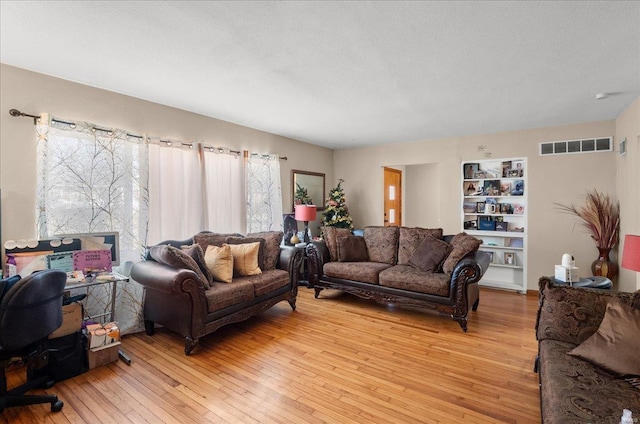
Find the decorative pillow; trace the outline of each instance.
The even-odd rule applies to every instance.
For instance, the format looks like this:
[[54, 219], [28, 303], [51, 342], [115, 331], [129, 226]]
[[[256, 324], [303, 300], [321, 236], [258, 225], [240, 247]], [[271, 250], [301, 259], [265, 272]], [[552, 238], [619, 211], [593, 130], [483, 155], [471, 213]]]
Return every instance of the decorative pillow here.
[[176, 268], [182, 268], [191, 270], [195, 272], [206, 288], [210, 288], [209, 282], [194, 259], [182, 250], [170, 245], [157, 245], [149, 247], [149, 254], [155, 261]]
[[282, 231], [266, 231], [268, 232], [251, 233], [247, 234], [247, 238], [260, 238], [265, 240], [264, 249], [264, 266], [263, 270], [270, 270], [276, 268], [280, 257], [280, 247], [284, 235]]
[[640, 377], [640, 311], [622, 302], [618, 297], [612, 297], [608, 304], [603, 320], [596, 333], [568, 353], [570, 355], [578, 357], [620, 376], [632, 375]]
[[446, 273], [452, 273], [457, 263], [465, 256], [477, 250], [482, 242], [481, 240], [462, 232], [456, 235], [451, 239], [450, 243], [453, 249], [446, 259], [443, 265], [443, 271]]
[[253, 243], [259, 243], [258, 254], [258, 265], [261, 270], [265, 270], [265, 261], [264, 257], [265, 245], [266, 242], [264, 238], [246, 237], [227, 237], [226, 243], [230, 245], [246, 244]]
[[388, 227], [380, 226], [369, 226], [364, 228], [364, 235], [370, 262], [386, 263], [391, 265], [395, 265], [397, 261], [397, 256], [399, 233], [398, 227], [392, 226]]
[[428, 235], [415, 250], [409, 261], [410, 265], [424, 272], [437, 272], [440, 268], [452, 249], [450, 245], [444, 241]]
[[348, 235], [350, 236], [341, 236], [337, 238], [338, 261], [343, 262], [364, 262], [368, 261], [368, 255], [365, 241], [363, 237]]
[[351, 235], [351, 231], [347, 228], [342, 228], [327, 226], [322, 227], [322, 231], [324, 235], [324, 239], [329, 252], [330, 260], [333, 261], [338, 261], [338, 256], [337, 237], [342, 236], [346, 236]]
[[432, 236], [438, 239], [443, 239], [443, 228], [437, 228], [431, 229], [416, 227], [400, 227], [399, 230], [398, 253], [398, 265], [408, 265], [411, 257], [415, 250], [426, 237]]
[[208, 246], [204, 256], [205, 262], [214, 280], [228, 283], [232, 282], [234, 267], [234, 261], [230, 246], [224, 243], [221, 247], [210, 245]]
[[205, 262], [204, 256], [204, 252], [200, 245], [196, 244], [188, 246], [181, 246], [181, 250], [189, 255], [196, 262], [200, 269], [207, 279], [210, 285], [213, 283], [213, 277], [209, 271]]
[[257, 275], [262, 273], [261, 269], [258, 264], [258, 254], [260, 247], [260, 242], [251, 242], [253, 243], [231, 244], [227, 244], [230, 248], [233, 259], [233, 264], [234, 274], [241, 276]]

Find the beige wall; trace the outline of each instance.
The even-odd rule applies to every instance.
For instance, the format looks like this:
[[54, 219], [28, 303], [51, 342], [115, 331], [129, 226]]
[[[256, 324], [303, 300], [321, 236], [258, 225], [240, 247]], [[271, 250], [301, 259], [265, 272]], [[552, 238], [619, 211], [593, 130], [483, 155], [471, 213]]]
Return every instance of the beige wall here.
[[[428, 221], [420, 221], [421, 226], [441, 227], [448, 233], [458, 233], [461, 228], [461, 182], [460, 161], [483, 159], [485, 153], [478, 150], [478, 146], [485, 146], [492, 158], [526, 157], [528, 161], [528, 266], [527, 285], [529, 290], [537, 290], [537, 283], [540, 276], [553, 274], [555, 264], [559, 264], [563, 253], [569, 252], [574, 255], [583, 275], [591, 275], [590, 264], [597, 256], [595, 245], [573, 217], [562, 213], [555, 209], [554, 203], [582, 202], [586, 190], [593, 188], [616, 196], [616, 170], [617, 152], [591, 153], [545, 157], [538, 156], [538, 142], [593, 137], [616, 136], [616, 123], [612, 120], [567, 126], [516, 131], [495, 134], [432, 140], [339, 150], [335, 152], [334, 173], [336, 177], [345, 179], [344, 185], [356, 227], [371, 225], [382, 225], [382, 167], [386, 165], [413, 165], [438, 163], [438, 175], [421, 181], [423, 188], [415, 202], [405, 199], [406, 205], [426, 209], [437, 207], [437, 214]], [[635, 280], [624, 274], [617, 288], [628, 291], [635, 288]], [[406, 211], [404, 216], [413, 217], [415, 212]], [[408, 187], [416, 182], [406, 182]], [[440, 186], [434, 185], [434, 181], [439, 181]]]
[[47, 112], [59, 118], [86, 121], [109, 127], [116, 127], [151, 136], [188, 141], [201, 141], [218, 146], [226, 146], [236, 150], [248, 150], [260, 153], [274, 153], [288, 157], [288, 161], [281, 161], [283, 212], [291, 212], [292, 202], [291, 169], [296, 169], [326, 173], [328, 185], [333, 179], [333, 150], [320, 147], [177, 109], [31, 72], [1, 64], [0, 69], [0, 179], [1, 196], [2, 240], [15, 239], [28, 239], [36, 236], [35, 222], [36, 148], [33, 121], [29, 119], [11, 117], [8, 112], [12, 108], [34, 115]]
[[[619, 149], [619, 142], [626, 138], [627, 142], [627, 155], [617, 155], [617, 188], [618, 198], [626, 200], [621, 203], [621, 239], [623, 249], [624, 234], [631, 234], [640, 235], [640, 97], [622, 113], [616, 120], [616, 148]], [[635, 289], [640, 289], [640, 273], [621, 268], [620, 272], [622, 280], [626, 283], [624, 289], [629, 292], [634, 289], [633, 282], [635, 282]]]

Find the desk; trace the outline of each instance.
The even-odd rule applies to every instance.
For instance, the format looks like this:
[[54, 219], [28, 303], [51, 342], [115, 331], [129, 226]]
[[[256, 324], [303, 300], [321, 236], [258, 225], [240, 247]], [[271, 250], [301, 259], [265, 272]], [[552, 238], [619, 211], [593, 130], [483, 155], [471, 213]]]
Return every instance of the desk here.
[[[76, 283], [67, 283], [65, 287], [66, 290], [73, 290], [108, 284], [112, 284], [110, 300], [110, 311], [92, 316], [88, 316], [88, 318], [94, 319], [98, 317], [103, 317], [110, 316], [110, 321], [115, 321], [115, 303], [117, 292], [117, 283], [120, 281], [129, 281], [128, 277], [115, 273], [110, 273], [106, 275], [94, 276], [87, 277], [84, 281]], [[87, 294], [88, 296], [88, 289]]]

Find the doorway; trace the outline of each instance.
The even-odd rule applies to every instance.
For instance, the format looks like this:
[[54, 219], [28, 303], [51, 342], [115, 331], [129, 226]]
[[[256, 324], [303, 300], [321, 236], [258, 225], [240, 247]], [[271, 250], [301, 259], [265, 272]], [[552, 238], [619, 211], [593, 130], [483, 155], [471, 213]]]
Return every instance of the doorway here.
[[384, 167], [384, 192], [383, 196], [384, 200], [384, 226], [402, 226], [402, 189], [401, 185], [402, 179], [402, 171], [397, 169]]

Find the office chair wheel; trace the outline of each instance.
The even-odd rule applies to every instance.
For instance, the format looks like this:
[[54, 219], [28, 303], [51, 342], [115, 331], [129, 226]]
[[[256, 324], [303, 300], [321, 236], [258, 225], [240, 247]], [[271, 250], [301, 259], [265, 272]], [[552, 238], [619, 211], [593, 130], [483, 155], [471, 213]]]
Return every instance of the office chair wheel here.
[[63, 401], [57, 400], [56, 401], [51, 403], [51, 412], [58, 412], [62, 409], [64, 405]]

